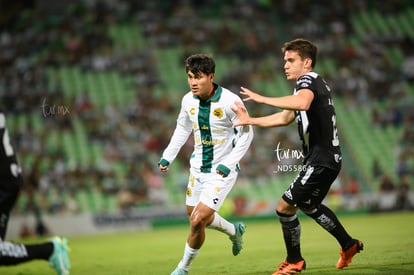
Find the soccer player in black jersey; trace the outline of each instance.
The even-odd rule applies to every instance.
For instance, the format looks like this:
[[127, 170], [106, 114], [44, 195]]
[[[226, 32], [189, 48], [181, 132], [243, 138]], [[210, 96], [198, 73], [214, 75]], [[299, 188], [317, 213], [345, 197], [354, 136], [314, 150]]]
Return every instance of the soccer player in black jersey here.
[[336, 116], [330, 89], [322, 77], [313, 71], [316, 63], [317, 47], [309, 41], [302, 39], [296, 39], [286, 43], [282, 49], [285, 62], [284, 71], [288, 81], [296, 82], [293, 95], [281, 97], [265, 97], [246, 88], [241, 87], [241, 94], [245, 96], [244, 101], [253, 101], [282, 109], [282, 111], [267, 116], [257, 117], [251, 117], [243, 106], [235, 102], [234, 110], [240, 119], [234, 126], [245, 125], [256, 125], [262, 127], [272, 127], [285, 126], [296, 120], [298, 127], [299, 136], [302, 141], [304, 154], [303, 169], [284, 193], [276, 208], [276, 212], [280, 220], [287, 252], [287, 258], [280, 263], [278, 269], [274, 274], [293, 274], [301, 272], [307, 266], [301, 254], [300, 243], [301, 227], [296, 214], [299, 209], [310, 217], [337, 239], [340, 245], [340, 257], [336, 266], [339, 270], [345, 267], [351, 262], [353, 256], [363, 249], [363, 243], [351, 237], [344, 228], [333, 211], [322, 203], [331, 185], [336, 178], [341, 168], [341, 153], [336, 122]]
[[0, 112], [0, 266], [14, 265], [38, 259], [41, 260], [47, 260], [59, 275], [69, 274], [70, 265], [68, 255], [67, 238], [55, 237], [46, 242], [38, 244], [32, 244], [28, 245], [19, 243], [6, 242], [5, 239], [10, 213], [18, 197], [19, 190], [23, 182], [22, 181], [21, 169], [18, 163], [13, 147], [12, 147], [6, 125], [6, 119], [4, 114]]

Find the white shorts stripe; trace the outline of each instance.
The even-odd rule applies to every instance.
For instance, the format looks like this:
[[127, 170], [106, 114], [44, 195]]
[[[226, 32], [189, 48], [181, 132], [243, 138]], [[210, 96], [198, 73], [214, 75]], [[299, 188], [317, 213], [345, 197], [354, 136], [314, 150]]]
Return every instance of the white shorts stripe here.
[[314, 167], [312, 166], [306, 166], [306, 172], [302, 179], [301, 180], [301, 184], [304, 185], [305, 185], [309, 178], [312, 174], [314, 170]]

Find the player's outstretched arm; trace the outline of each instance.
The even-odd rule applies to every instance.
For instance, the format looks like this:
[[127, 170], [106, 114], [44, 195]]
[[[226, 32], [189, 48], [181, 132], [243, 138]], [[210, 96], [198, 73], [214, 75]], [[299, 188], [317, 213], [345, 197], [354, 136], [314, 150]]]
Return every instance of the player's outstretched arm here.
[[245, 107], [239, 102], [235, 102], [235, 106], [232, 107], [232, 110], [238, 115], [238, 119], [233, 125], [233, 127], [244, 125], [254, 125], [262, 127], [273, 127], [284, 126], [289, 124], [295, 119], [294, 111], [286, 110], [272, 114], [267, 116], [257, 117], [251, 117], [248, 113]]
[[269, 97], [263, 96], [244, 87], [241, 87], [240, 94], [244, 96], [243, 101], [254, 101], [258, 103], [264, 104], [286, 110], [308, 110], [314, 98], [314, 95], [312, 91], [308, 89], [301, 89], [297, 94], [293, 95], [286, 96], [280, 97]]

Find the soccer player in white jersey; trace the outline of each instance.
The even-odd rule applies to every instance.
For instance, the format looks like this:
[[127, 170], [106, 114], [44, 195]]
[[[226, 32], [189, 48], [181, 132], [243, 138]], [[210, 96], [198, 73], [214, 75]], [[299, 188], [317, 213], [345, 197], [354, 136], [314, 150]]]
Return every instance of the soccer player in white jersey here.
[[215, 63], [213, 58], [205, 54], [193, 54], [186, 59], [185, 66], [188, 81], [191, 91], [184, 95], [181, 102], [181, 109], [178, 116], [176, 127], [169, 144], [164, 151], [159, 163], [160, 170], [166, 172], [170, 163], [175, 159], [181, 148], [193, 132], [194, 139], [194, 151], [190, 160], [190, 173], [186, 196], [186, 206], [190, 224], [190, 231], [185, 245], [184, 254], [176, 269], [170, 274], [175, 275], [187, 274], [193, 260], [197, 255], [205, 240], [205, 228], [212, 228], [227, 234], [232, 242], [232, 252], [236, 257], [242, 248], [242, 236], [245, 231], [245, 224], [241, 222], [232, 224], [217, 213], [236, 181], [239, 169], [239, 162], [248, 150], [253, 138], [252, 126], [231, 127], [238, 118], [231, 108], [235, 101], [243, 105], [239, 96], [213, 82], [215, 74]]
[[18, 164], [15, 152], [10, 140], [6, 125], [6, 118], [4, 113], [0, 112], [0, 204], [0, 266], [16, 265], [22, 263], [34, 260], [46, 260], [56, 271], [58, 275], [69, 275], [70, 265], [68, 253], [67, 238], [55, 237], [48, 241], [38, 244], [25, 244], [5, 241], [5, 239], [10, 213], [17, 199], [20, 188], [23, 183], [20, 166]]
[[276, 127], [288, 125], [296, 119], [300, 139], [302, 140], [304, 157], [303, 169], [284, 193], [275, 210], [281, 223], [287, 254], [286, 259], [279, 265], [278, 270], [273, 274], [297, 274], [307, 267], [301, 254], [300, 241], [301, 227], [296, 214], [299, 209], [314, 220], [334, 237], [340, 245], [340, 257], [336, 265], [338, 269], [346, 268], [356, 253], [363, 249], [363, 243], [351, 237], [346, 231], [332, 210], [321, 203], [339, 172], [341, 167], [341, 154], [340, 145], [336, 123], [336, 115], [330, 89], [322, 77], [312, 70], [316, 66], [317, 47], [309, 41], [302, 39], [296, 39], [286, 43], [282, 49], [285, 63], [284, 68], [286, 79], [295, 83], [294, 95], [282, 97], [266, 97], [242, 87], [241, 94], [245, 96], [244, 101], [253, 101], [282, 109], [283, 111], [261, 117], [250, 117], [243, 106], [237, 103], [238, 109], [234, 108], [240, 120], [234, 126], [247, 125], [257, 125], [263, 127]]

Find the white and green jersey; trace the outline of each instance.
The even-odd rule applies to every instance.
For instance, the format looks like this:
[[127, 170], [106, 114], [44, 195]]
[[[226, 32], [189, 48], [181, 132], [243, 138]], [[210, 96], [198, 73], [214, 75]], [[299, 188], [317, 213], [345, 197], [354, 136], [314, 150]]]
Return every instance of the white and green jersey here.
[[189, 91], [183, 98], [181, 104], [181, 109], [177, 119], [177, 125], [169, 144], [163, 154], [160, 163], [165, 166], [169, 165], [176, 157], [181, 148], [185, 144], [192, 131], [194, 138], [194, 151], [190, 160], [191, 169], [198, 172], [211, 172], [217, 169], [227, 175], [232, 171], [238, 171], [238, 163], [248, 150], [253, 138], [253, 131], [251, 126], [240, 126], [232, 129], [233, 122], [237, 121], [237, 115], [230, 109], [235, 101], [242, 102], [238, 96], [227, 89], [214, 84], [216, 89], [215, 93], [209, 100], [202, 100], [195, 96]]

